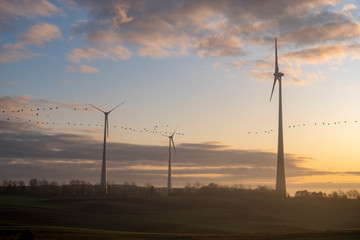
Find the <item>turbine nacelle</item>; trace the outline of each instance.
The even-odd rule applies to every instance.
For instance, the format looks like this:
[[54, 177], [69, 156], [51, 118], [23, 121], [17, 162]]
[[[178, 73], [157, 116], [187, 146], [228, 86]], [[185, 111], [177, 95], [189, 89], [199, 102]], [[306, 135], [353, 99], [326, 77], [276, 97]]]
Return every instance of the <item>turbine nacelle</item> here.
[[175, 154], [176, 152], [176, 150], [173, 138], [177, 130], [177, 128], [173, 133], [172, 135], [166, 135], [162, 134], [162, 136], [170, 138], [169, 139], [169, 146], [171, 149], [171, 144], [173, 146]]
[[91, 104], [88, 104], [91, 106], [101, 112], [104, 113], [105, 117], [105, 132], [107, 132], [107, 137], [109, 137], [108, 121], [108, 115], [114, 110], [121, 105], [125, 103], [125, 101], [121, 103], [116, 106], [110, 110], [111, 111], [106, 112], [95, 106]]
[[285, 75], [281, 72], [278, 72], [273, 74], [279, 81], [279, 77], [280, 78]]

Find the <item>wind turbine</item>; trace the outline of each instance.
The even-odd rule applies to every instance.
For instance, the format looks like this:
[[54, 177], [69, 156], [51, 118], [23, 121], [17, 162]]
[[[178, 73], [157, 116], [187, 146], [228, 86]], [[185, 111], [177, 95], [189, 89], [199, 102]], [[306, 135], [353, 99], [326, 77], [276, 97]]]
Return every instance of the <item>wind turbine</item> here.
[[105, 117], [104, 130], [104, 134], [103, 153], [102, 163], [101, 180], [101, 187], [102, 185], [105, 189], [105, 191], [106, 195], [108, 193], [107, 184], [107, 169], [106, 144], [106, 137], [109, 137], [108, 120], [108, 115], [115, 109], [124, 103], [126, 102], [124, 101], [112, 109], [110, 111], [106, 112], [95, 106], [91, 104], [88, 105], [90, 105], [101, 112], [104, 113]]
[[168, 184], [167, 186], [168, 190], [168, 194], [170, 194], [171, 190], [172, 186], [171, 188], [171, 145], [173, 146], [175, 154], [176, 152], [176, 150], [173, 138], [174, 134], [175, 135], [177, 128], [171, 135], [167, 135], [161, 134], [164, 136], [169, 138], [169, 157], [168, 174]]
[[281, 77], [285, 75], [279, 71], [277, 53], [277, 38], [275, 38], [275, 65], [274, 80], [271, 94], [270, 101], [271, 101], [273, 94], [276, 82], [277, 81], [279, 81], [279, 112], [278, 135], [278, 144], [277, 163], [276, 186], [276, 190], [282, 197], [286, 197], [286, 186], [285, 171], [284, 156], [283, 139], [283, 135], [282, 112], [282, 92]]

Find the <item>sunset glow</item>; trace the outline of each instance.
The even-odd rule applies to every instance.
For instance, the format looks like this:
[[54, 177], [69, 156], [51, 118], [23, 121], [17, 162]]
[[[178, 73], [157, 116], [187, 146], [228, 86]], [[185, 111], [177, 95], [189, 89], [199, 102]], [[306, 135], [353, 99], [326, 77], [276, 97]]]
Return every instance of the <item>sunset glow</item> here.
[[160, 134], [169, 134], [179, 127], [174, 139], [177, 153], [172, 155], [173, 187], [183, 187], [187, 183], [214, 183], [226, 185], [241, 184], [245, 187], [264, 185], [274, 188], [276, 167], [278, 106], [276, 102], [278, 91], [274, 91], [273, 101], [269, 102], [274, 74], [274, 37], [278, 39], [279, 66], [283, 74], [283, 114], [285, 161], [288, 192], [293, 195], [296, 190], [326, 191], [360, 189], [360, 6], [357, 1], [347, 0], [205, 1], [78, 0], [4, 1], [0, 3], [0, 149], [0, 175], [2, 179], [17, 179], [28, 180], [33, 177], [61, 181], [80, 179], [93, 183], [100, 182], [104, 116], [88, 104], [93, 104], [107, 111], [124, 101], [126, 102], [109, 115], [108, 164], [108, 181], [113, 183], [134, 182], [139, 185], [150, 183], [156, 186], [166, 186], [167, 176], [168, 139]]

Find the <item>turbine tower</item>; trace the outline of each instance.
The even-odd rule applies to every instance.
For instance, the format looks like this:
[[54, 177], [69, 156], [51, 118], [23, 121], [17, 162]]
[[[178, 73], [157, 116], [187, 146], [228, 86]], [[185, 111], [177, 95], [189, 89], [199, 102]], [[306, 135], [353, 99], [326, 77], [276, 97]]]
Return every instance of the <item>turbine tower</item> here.
[[168, 174], [168, 182], [167, 186], [168, 190], [168, 194], [172, 193], [171, 192], [172, 187], [171, 184], [171, 145], [173, 146], [175, 154], [176, 152], [176, 150], [173, 138], [174, 134], [175, 136], [176, 131], [176, 129], [172, 134], [173, 135], [165, 135], [161, 134], [164, 136], [169, 138], [169, 157]]
[[275, 65], [274, 80], [271, 94], [270, 101], [271, 101], [273, 94], [275, 86], [277, 79], [279, 82], [279, 112], [278, 135], [278, 144], [277, 163], [276, 186], [276, 190], [280, 195], [282, 197], [286, 197], [286, 186], [285, 171], [284, 156], [283, 139], [283, 135], [282, 112], [282, 92], [281, 77], [285, 75], [279, 71], [277, 53], [277, 38], [275, 38]]
[[110, 111], [106, 112], [91, 104], [88, 105], [90, 105], [101, 112], [104, 113], [105, 117], [104, 130], [104, 134], [103, 153], [102, 163], [101, 180], [101, 186], [104, 187], [106, 195], [108, 193], [107, 184], [107, 157], [106, 142], [106, 138], [109, 137], [108, 120], [108, 115], [115, 109], [124, 103], [126, 102], [124, 101], [112, 109]]

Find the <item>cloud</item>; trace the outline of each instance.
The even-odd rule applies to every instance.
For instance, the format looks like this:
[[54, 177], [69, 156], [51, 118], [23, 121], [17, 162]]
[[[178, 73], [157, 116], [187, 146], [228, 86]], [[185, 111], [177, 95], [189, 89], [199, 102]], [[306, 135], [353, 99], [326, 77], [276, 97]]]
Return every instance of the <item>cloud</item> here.
[[358, 9], [356, 5], [352, 4], [348, 4], [344, 6], [342, 6], [344, 7], [340, 10], [344, 12], [349, 11], [357, 10]]
[[22, 46], [31, 45], [41, 46], [42, 45], [46, 42], [50, 42], [62, 36], [60, 29], [56, 26], [52, 24], [46, 23], [40, 23], [30, 28], [28, 32], [19, 36], [18, 37], [18, 42], [17, 44]]
[[216, 35], [212, 35], [201, 39], [198, 48], [198, 53], [200, 57], [209, 56], [217, 57], [222, 56], [236, 56], [244, 54], [244, 52], [241, 47], [241, 43], [239, 39], [237, 37], [233, 36], [227, 37], [228, 36]]
[[125, 60], [130, 58], [131, 54], [129, 50], [119, 45], [115, 47], [102, 47], [99, 49], [94, 48], [82, 49], [74, 49], [71, 54], [69, 54], [67, 58], [70, 62], [79, 63], [83, 60], [90, 62], [94, 60], [95, 59], [107, 59], [116, 60], [120, 59]]
[[117, 4], [113, 10], [115, 12], [114, 17], [112, 20], [114, 26], [119, 26], [120, 24], [129, 22], [133, 20], [134, 18], [135, 17], [131, 17], [127, 16], [127, 14], [129, 7], [128, 5], [124, 3], [119, 3], [121, 4]]
[[56, 13], [61, 12], [61, 10], [59, 9], [54, 5], [46, 0], [35, 0], [30, 2], [25, 0], [14, 0], [10, 1], [3, 1], [0, 7], [0, 13], [3, 15], [21, 16], [30, 17], [34, 17], [38, 15], [43, 16], [50, 16]]
[[360, 35], [360, 26], [358, 23], [347, 21], [343, 21], [339, 22], [332, 22], [328, 23], [318, 26], [305, 26], [296, 30], [279, 36], [282, 43], [298, 45], [308, 45], [319, 44], [329, 42], [349, 41], [357, 39]]
[[40, 56], [40, 54], [26, 50], [9, 50], [7, 51], [2, 52], [4, 53], [0, 53], [0, 63], [7, 63], [14, 62], [33, 57]]
[[4, 85], [15, 86], [19, 85], [15, 82], [9, 81], [0, 81], [0, 85]]
[[68, 66], [67, 71], [69, 72], [73, 72], [88, 73], [88, 74], [95, 73], [99, 72], [100, 71], [96, 68], [89, 66], [85, 65], [81, 65], [77, 67], [72, 66]]
[[239, 69], [243, 67], [243, 64], [244, 66], [247, 62], [244, 60], [240, 59], [240, 60], [232, 62], [229, 63], [229, 65], [237, 69]]
[[[102, 140], [93, 138], [87, 135], [56, 133], [49, 134], [41, 130], [33, 131], [26, 127], [26, 123], [0, 121], [0, 150], [2, 154], [0, 158], [0, 174], [5, 179], [28, 179], [32, 177], [54, 179], [60, 181], [68, 181], [72, 179], [83, 179], [94, 183], [99, 181], [99, 175], [101, 167], [102, 145]], [[177, 146], [177, 154], [173, 156], [173, 168], [174, 185], [183, 186], [188, 182], [201, 182], [206, 184], [212, 182], [223, 184], [243, 183], [255, 186], [259, 183], [273, 184], [276, 170], [276, 153], [261, 151], [253, 151], [233, 149], [226, 145], [216, 142], [206, 143], [185, 143]], [[168, 146], [141, 145], [108, 142], [108, 178], [110, 182], [121, 183], [127, 181], [143, 184], [150, 182], [159, 186], [164, 186], [167, 178], [167, 166]], [[289, 182], [294, 182], [300, 177], [335, 175], [345, 173], [321, 171], [302, 167], [303, 162], [313, 160], [303, 156], [286, 154], [286, 169]], [[358, 171], [345, 174], [358, 175]]]
[[167, 57], [171, 55], [171, 52], [168, 51], [162, 48], [158, 47], [145, 47], [147, 48], [143, 48], [139, 49], [139, 54], [142, 56], [149, 56], [155, 58], [162, 58]]
[[[251, 44], [271, 44], [275, 34], [281, 37], [283, 43], [299, 46], [309, 45], [313, 46], [319, 43], [351, 41], [359, 37], [360, 31], [357, 23], [352, 17], [338, 11], [338, 5], [342, 2], [338, 0], [314, 0], [294, 2], [290, 0], [278, 0], [274, 3], [266, 0], [248, 1], [225, 0], [220, 2], [212, 0], [205, 3], [197, 1], [172, 1], [160, 0], [152, 3], [140, 0], [124, 1], [109, 0], [105, 4], [92, 0], [81, 0], [76, 3], [88, 10], [88, 18], [75, 24], [72, 28], [73, 35], [85, 37], [92, 45], [92, 49], [102, 51], [103, 46], [113, 46], [119, 44], [124, 47], [130, 46], [138, 51], [139, 55], [157, 59], [166, 57], [187, 55], [192, 51], [202, 57], [212, 57], [237, 56], [247, 54], [243, 48], [242, 41]], [[353, 9], [350, 5], [344, 9]]]
[[263, 68], [274, 68], [274, 62], [272, 61], [261, 60], [257, 60], [255, 65], [253, 67], [254, 69]]
[[355, 54], [360, 50], [360, 44], [356, 43], [345, 45], [327, 45], [310, 48], [288, 53], [281, 56], [282, 60], [287, 61], [294, 61], [298, 64], [316, 64], [328, 62], [334, 60], [338, 61], [339, 59], [343, 59], [349, 55], [353, 55], [353, 58], [357, 58], [359, 54]]
[[215, 62], [213, 65], [213, 67], [218, 68], [222, 65], [221, 64], [220, 62]]
[[40, 23], [30, 28], [27, 32], [20, 35], [16, 37], [18, 41], [14, 44], [4, 44], [2, 47], [3, 51], [0, 55], [0, 63], [6, 63], [18, 61], [27, 58], [35, 57], [41, 55], [37, 53], [32, 52], [27, 49], [28, 46], [43, 46], [46, 42], [50, 42], [62, 36], [60, 29], [56, 26], [51, 24], [45, 23]]
[[58, 8], [53, 4], [46, 0], [35, 0], [31, 1], [23, 0], [14, 0], [10, 1], [2, 1], [0, 8], [0, 33], [8, 29], [14, 28], [14, 25], [12, 25], [11, 21], [20, 17], [33, 18], [40, 16], [44, 16], [48, 17], [61, 12], [61, 9]]

